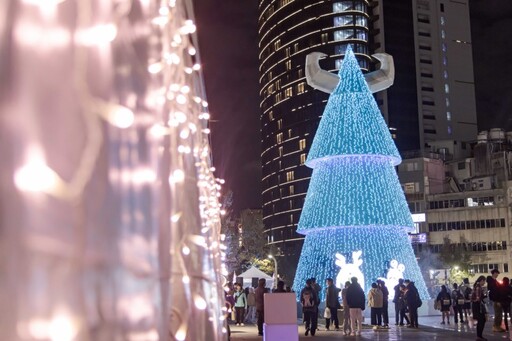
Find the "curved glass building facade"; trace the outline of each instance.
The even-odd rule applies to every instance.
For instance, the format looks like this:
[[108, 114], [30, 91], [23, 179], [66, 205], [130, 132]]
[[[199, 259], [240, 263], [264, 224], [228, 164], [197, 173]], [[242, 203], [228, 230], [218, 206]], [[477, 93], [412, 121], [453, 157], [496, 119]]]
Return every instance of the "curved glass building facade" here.
[[268, 242], [278, 247], [282, 254], [289, 256], [298, 255], [302, 246], [303, 236], [295, 232], [308, 187], [311, 171], [304, 163], [329, 95], [313, 89], [305, 82], [305, 56], [312, 52], [323, 52], [329, 56], [319, 62], [323, 69], [334, 71], [338, 69], [347, 45], [351, 44], [362, 70], [370, 70], [370, 30], [372, 19], [369, 14], [369, 2], [364, 0], [348, 1], [322, 1], [308, 2], [295, 0], [261, 0], [259, 6], [259, 41], [262, 148], [263, 218]]

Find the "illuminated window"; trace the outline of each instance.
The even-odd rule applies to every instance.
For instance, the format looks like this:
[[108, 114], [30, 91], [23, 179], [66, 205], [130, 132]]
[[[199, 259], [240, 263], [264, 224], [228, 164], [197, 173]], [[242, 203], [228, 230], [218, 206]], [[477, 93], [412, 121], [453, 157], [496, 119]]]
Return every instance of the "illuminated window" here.
[[299, 148], [300, 150], [304, 150], [306, 147], [306, 139], [301, 139], [299, 142]]
[[[290, 214], [290, 224], [293, 224], [293, 214]], [[290, 210], [292, 208], [292, 204], [290, 200]]]
[[283, 155], [283, 148], [281, 145], [278, 149], [279, 157], [282, 157]]
[[268, 114], [269, 120], [272, 121], [274, 120], [273, 111], [269, 111]]
[[290, 57], [290, 47], [287, 47], [285, 51], [286, 53], [286, 57]]
[[451, 113], [449, 110], [446, 114], [447, 121], [451, 121]]
[[278, 133], [276, 137], [276, 140], [278, 144], [281, 144], [283, 141], [283, 135], [282, 133]]
[[293, 97], [292, 96], [293, 94], [292, 87], [290, 87], [286, 89], [285, 92], [285, 98]]
[[297, 43], [295, 43], [294, 46], [294, 53], [298, 52], [299, 48], [299, 44]]
[[286, 178], [288, 182], [291, 181], [295, 180], [294, 179], [294, 171], [290, 171], [286, 173]]
[[300, 164], [303, 165], [305, 163], [306, 159], [306, 154], [302, 153], [304, 154], [300, 154]]
[[321, 35], [321, 39], [322, 43], [327, 43], [328, 41], [328, 33], [322, 33]]
[[305, 83], [303, 82], [301, 82], [297, 84], [297, 94], [301, 94], [304, 93], [305, 89]]
[[277, 103], [281, 101], [282, 99], [282, 93], [280, 92], [276, 94], [275, 97], [275, 102]]
[[285, 64], [286, 65], [286, 69], [289, 70], [291, 70], [291, 60], [287, 60]]
[[274, 42], [274, 50], [276, 51], [280, 48], [281, 44], [279, 38], [278, 40]]
[[294, 186], [292, 185], [290, 186], [289, 187], [289, 193], [290, 195], [294, 195], [295, 191], [294, 193]]
[[447, 84], [444, 85], [445, 91], [445, 93], [448, 94], [449, 92], [449, 85]]
[[292, 136], [292, 129], [288, 129], [288, 138], [291, 138]]
[[282, 129], [282, 119], [279, 119], [277, 122], [278, 129]]
[[276, 84], [276, 89], [279, 90], [281, 89], [281, 80], [277, 80], [275, 84]]

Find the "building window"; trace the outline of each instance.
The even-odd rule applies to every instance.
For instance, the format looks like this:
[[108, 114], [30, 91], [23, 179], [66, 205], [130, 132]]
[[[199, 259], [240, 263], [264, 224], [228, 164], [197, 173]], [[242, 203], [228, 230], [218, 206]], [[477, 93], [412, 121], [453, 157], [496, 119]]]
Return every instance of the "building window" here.
[[306, 147], [306, 139], [301, 139], [299, 142], [299, 148], [300, 150], [304, 150]]
[[292, 136], [292, 129], [288, 129], [288, 138], [291, 138]]
[[306, 154], [302, 153], [304, 154], [300, 154], [300, 164], [303, 165], [305, 163], [306, 159]]
[[291, 70], [291, 60], [287, 60], [285, 64], [286, 65], [286, 69], [289, 70]]
[[281, 144], [283, 141], [283, 135], [282, 133], [278, 133], [276, 136], [276, 140], [277, 144]]
[[290, 186], [289, 187], [289, 193], [290, 195], [294, 195], [295, 194], [294, 190], [294, 186], [292, 185]]
[[279, 157], [282, 157], [283, 155], [283, 148], [281, 145], [278, 149]]
[[[290, 224], [293, 224], [294, 220], [293, 222], [293, 214], [290, 214]], [[290, 200], [290, 202], [290, 208], [293, 208], [291, 207], [292, 205]]]
[[285, 92], [285, 98], [293, 97], [292, 96], [293, 94], [292, 87], [290, 87], [286, 89]]
[[328, 42], [328, 33], [322, 33], [321, 36], [321, 40], [323, 44], [324, 42], [324, 44]]
[[304, 93], [305, 89], [305, 83], [303, 82], [301, 82], [297, 84], [297, 94], [301, 94]]
[[274, 42], [274, 50], [277, 51], [280, 47], [281, 45], [280, 40], [278, 40]]
[[277, 125], [278, 129], [282, 129], [282, 119], [280, 119], [277, 121]]
[[273, 111], [269, 111], [268, 114], [269, 120], [272, 121], [274, 120]]
[[286, 173], [286, 178], [288, 182], [291, 181], [295, 180], [294, 179], [294, 171], [290, 171]]
[[447, 111], [449, 112], [446, 113], [447, 121], [451, 121], [451, 112]]

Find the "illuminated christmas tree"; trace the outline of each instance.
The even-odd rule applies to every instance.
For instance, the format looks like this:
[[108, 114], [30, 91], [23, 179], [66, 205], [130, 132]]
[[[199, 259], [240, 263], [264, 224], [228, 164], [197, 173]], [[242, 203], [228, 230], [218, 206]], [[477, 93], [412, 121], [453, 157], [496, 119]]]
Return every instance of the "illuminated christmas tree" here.
[[429, 297], [407, 234], [414, 226], [399, 180], [394, 167], [401, 162], [401, 158], [392, 139], [387, 126], [369, 89], [352, 50], [348, 48], [339, 72], [340, 82], [329, 98], [305, 164], [313, 170], [305, 202], [296, 232], [306, 235], [294, 283], [294, 290], [299, 293], [307, 278], [316, 277], [320, 282], [329, 277], [333, 278], [338, 287], [343, 287], [344, 282], [355, 276], [366, 291], [375, 280], [380, 278], [386, 281], [389, 288], [397, 284], [399, 276], [415, 282], [423, 299]]

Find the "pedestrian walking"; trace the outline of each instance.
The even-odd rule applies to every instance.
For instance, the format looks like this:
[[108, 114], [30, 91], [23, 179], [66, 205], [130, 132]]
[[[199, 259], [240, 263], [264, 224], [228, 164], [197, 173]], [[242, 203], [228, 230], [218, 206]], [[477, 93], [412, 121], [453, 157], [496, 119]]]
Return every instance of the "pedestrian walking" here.
[[236, 282], [235, 287], [234, 298], [235, 302], [234, 307], [235, 308], [236, 324], [238, 326], [244, 326], [245, 311], [247, 308], [247, 299], [244, 290], [242, 289], [242, 285]]
[[312, 280], [308, 279], [305, 285], [300, 294], [300, 301], [302, 305], [303, 319], [304, 324], [305, 322], [305, 334], [307, 337], [310, 332], [313, 337], [316, 333], [317, 327], [317, 323], [318, 299], [316, 296], [316, 292], [312, 286]]
[[361, 335], [363, 317], [362, 312], [365, 308], [365, 295], [363, 290], [358, 282], [357, 277], [352, 277], [350, 286], [348, 287], [346, 296], [347, 298], [347, 303], [349, 307], [351, 324], [352, 336]]
[[326, 318], [326, 329], [329, 330], [331, 322], [331, 320], [334, 324], [335, 330], [339, 330], [339, 322], [338, 318], [337, 311], [341, 306], [339, 302], [339, 294], [341, 290], [334, 285], [332, 278], [326, 278], [326, 309], [329, 309], [331, 318]]
[[487, 312], [484, 299], [485, 299], [483, 288], [486, 282], [486, 278], [483, 276], [479, 276], [474, 285], [471, 298], [472, 304], [472, 311], [473, 317], [477, 322], [477, 329], [476, 327], [477, 335], [477, 341], [487, 341], [487, 339], [483, 337], [483, 332], [485, 325], [487, 316]]
[[251, 323], [251, 324], [255, 323], [256, 305], [254, 288], [250, 287], [249, 287], [246, 292], [247, 298], [247, 309], [245, 321], [247, 323]]

